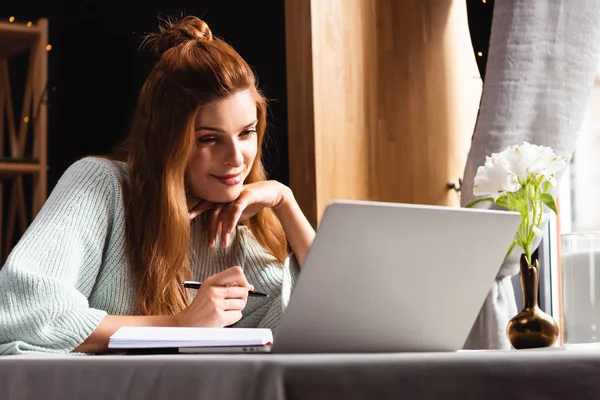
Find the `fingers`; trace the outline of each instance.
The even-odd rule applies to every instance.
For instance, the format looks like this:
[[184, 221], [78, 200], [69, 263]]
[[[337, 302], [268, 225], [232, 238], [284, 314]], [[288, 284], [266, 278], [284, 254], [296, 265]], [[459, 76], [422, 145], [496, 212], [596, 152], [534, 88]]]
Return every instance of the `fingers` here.
[[243, 310], [246, 305], [246, 299], [223, 299], [220, 307], [225, 311], [230, 311]]
[[243, 287], [237, 287], [233, 286], [225, 288], [220, 287], [216, 288], [218, 293], [217, 296], [221, 295], [224, 297], [215, 304], [221, 311], [224, 327], [233, 324], [242, 318], [242, 312], [247, 303], [248, 293], [247, 289]]
[[226, 288], [219, 287], [219, 295], [226, 299], [241, 299], [245, 300], [248, 296], [248, 291], [246, 287], [240, 286], [231, 286]]
[[[211, 282], [211, 285], [218, 286], [228, 286], [227, 289], [234, 290], [249, 290], [252, 286], [247, 280], [240, 266], [236, 266], [227, 269], [223, 271], [208, 278]], [[231, 282], [235, 282], [240, 288], [239, 289], [235, 286], [231, 286]]]
[[221, 232], [222, 243], [222, 247], [227, 247], [229, 243], [230, 234], [234, 230], [240, 219], [243, 212], [248, 205], [248, 201], [243, 196], [235, 202], [230, 204], [229, 204], [222, 214], [221, 220], [223, 221]]
[[[230, 282], [230, 283], [226, 285], [226, 287], [235, 286], [241, 286], [236, 282]], [[254, 286], [252, 284], [248, 284], [250, 285], [246, 287], [249, 291], [254, 291]]]
[[228, 326], [233, 324], [239, 321], [242, 317], [242, 311], [240, 310], [236, 310], [234, 311], [225, 311], [224, 314], [225, 321], [224, 326]]
[[192, 209], [188, 211], [188, 213], [190, 220], [191, 220], [195, 218], [199, 215], [213, 208], [214, 204], [210, 202], [205, 201], [201, 201], [196, 205], [192, 208]]
[[221, 234], [221, 243], [223, 248], [226, 248], [229, 244], [230, 235], [240, 219], [242, 214], [248, 203], [246, 199], [241, 198], [237, 201], [226, 205], [216, 205], [212, 202], [202, 201], [191, 209], [188, 213], [190, 220], [207, 211], [213, 209], [209, 219], [208, 238], [208, 244], [212, 249], [216, 244], [216, 238], [217, 234]]
[[224, 207], [223, 205], [217, 205], [213, 210], [211, 214], [209, 219], [208, 236], [208, 242], [209, 240], [208, 246], [211, 248], [215, 246], [217, 233], [220, 231], [222, 222], [221, 219], [221, 215], [223, 211]]

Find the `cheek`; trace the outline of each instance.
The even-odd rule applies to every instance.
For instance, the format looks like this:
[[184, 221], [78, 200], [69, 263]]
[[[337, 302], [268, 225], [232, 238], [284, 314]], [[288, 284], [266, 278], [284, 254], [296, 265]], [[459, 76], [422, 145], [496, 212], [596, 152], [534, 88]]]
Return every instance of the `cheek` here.
[[209, 169], [210, 163], [211, 158], [209, 153], [203, 149], [202, 150], [196, 151], [194, 155], [190, 161], [188, 168], [188, 175], [197, 177], [204, 174]]
[[197, 195], [199, 189], [204, 186], [202, 183], [205, 178], [207, 173], [210, 169], [210, 157], [200, 154], [203, 152], [197, 152], [191, 159], [187, 169], [187, 183], [192, 192]]
[[253, 167], [252, 166], [257, 154], [257, 141], [255, 138], [253, 141], [249, 141], [248, 145], [244, 150], [243, 152], [245, 161], [248, 166], [249, 167]]

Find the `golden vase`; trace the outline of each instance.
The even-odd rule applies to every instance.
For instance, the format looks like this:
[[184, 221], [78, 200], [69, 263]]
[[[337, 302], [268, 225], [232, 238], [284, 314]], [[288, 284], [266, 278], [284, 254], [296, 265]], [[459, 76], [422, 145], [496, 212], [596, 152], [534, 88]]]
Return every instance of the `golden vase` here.
[[510, 342], [515, 349], [521, 349], [545, 347], [551, 347], [557, 342], [559, 335], [558, 325], [554, 319], [539, 308], [538, 303], [539, 279], [539, 265], [538, 260], [534, 260], [533, 266], [529, 264], [524, 254], [522, 254], [520, 260], [520, 281], [523, 294], [523, 309], [509, 321], [506, 332]]

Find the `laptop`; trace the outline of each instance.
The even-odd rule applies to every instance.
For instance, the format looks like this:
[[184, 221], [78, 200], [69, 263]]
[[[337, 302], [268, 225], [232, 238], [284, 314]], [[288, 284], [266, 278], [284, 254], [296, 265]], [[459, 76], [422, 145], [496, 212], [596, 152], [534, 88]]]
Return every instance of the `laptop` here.
[[499, 270], [518, 228], [521, 218], [518, 213], [508, 211], [366, 201], [334, 200], [327, 205], [313, 242], [274, 337], [270, 353], [333, 353], [458, 351], [462, 348]]

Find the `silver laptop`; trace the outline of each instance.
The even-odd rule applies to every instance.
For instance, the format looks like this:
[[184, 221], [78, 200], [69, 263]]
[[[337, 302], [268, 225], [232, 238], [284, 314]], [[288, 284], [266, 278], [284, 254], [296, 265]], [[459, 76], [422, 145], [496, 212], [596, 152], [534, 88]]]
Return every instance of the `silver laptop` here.
[[376, 202], [337, 200], [328, 204], [282, 319], [274, 334], [272, 353], [403, 352], [456, 351], [462, 348], [499, 270], [520, 223], [520, 215], [514, 212], [452, 207]]

